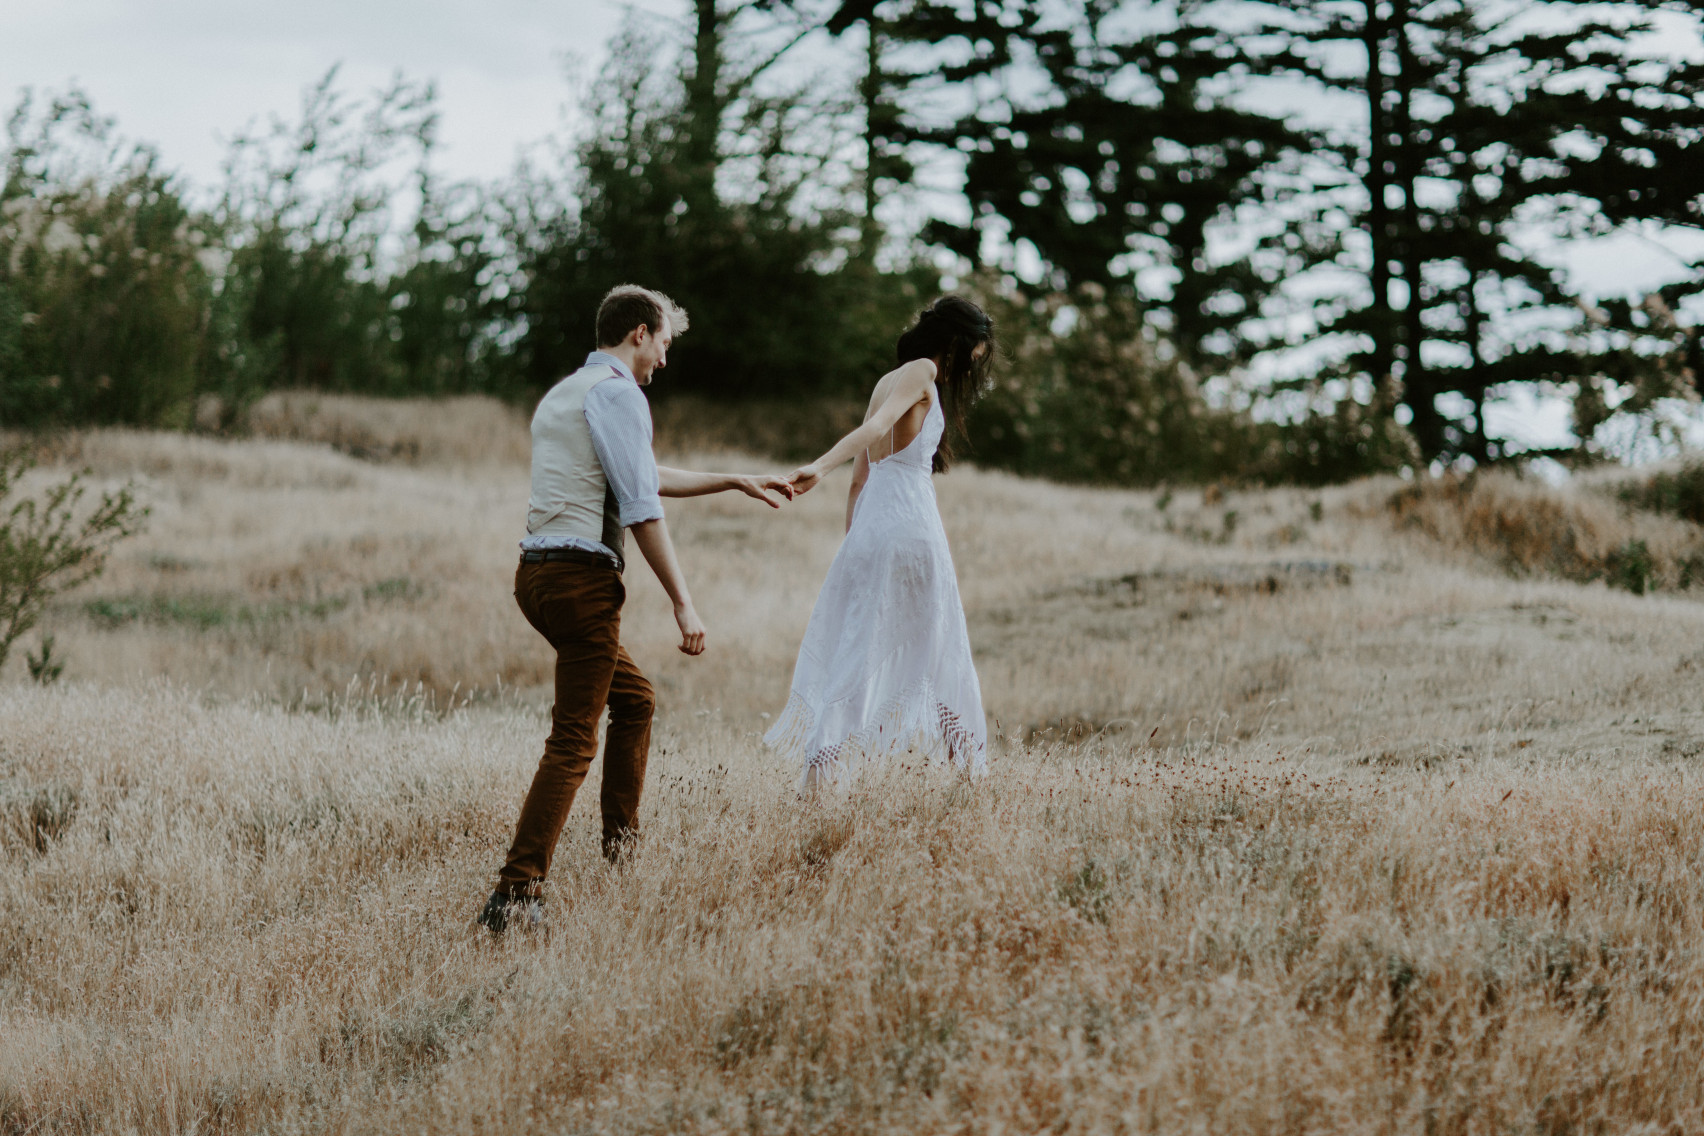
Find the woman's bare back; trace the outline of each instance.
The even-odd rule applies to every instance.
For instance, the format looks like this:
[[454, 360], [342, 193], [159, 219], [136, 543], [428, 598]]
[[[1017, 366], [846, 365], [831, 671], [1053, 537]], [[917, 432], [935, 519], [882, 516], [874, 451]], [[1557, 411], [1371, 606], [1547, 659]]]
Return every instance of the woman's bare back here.
[[[935, 393], [931, 385], [927, 394], [901, 416], [890, 431], [879, 440], [868, 447], [867, 458], [872, 463], [881, 461], [892, 454], [904, 449], [915, 439], [922, 429]], [[863, 421], [868, 421], [888, 398], [904, 367], [884, 375], [875, 387]]]

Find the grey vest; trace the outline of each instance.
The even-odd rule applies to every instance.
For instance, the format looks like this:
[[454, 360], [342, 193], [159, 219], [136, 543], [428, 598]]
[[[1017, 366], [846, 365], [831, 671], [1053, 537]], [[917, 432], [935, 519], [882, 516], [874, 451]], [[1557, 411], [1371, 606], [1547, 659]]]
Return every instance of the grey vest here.
[[616, 498], [599, 460], [584, 413], [584, 400], [593, 385], [621, 372], [605, 363], [587, 365], [558, 383], [543, 397], [532, 419], [532, 475], [526, 531], [532, 535], [572, 537], [601, 544], [615, 554], [618, 570], [624, 567], [624, 534]]

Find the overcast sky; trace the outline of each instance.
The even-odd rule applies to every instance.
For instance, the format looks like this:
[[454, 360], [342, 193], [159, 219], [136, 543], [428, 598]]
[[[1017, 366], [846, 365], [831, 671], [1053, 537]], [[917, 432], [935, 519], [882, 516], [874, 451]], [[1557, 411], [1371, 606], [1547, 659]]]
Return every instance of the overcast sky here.
[[676, 20], [685, 17], [685, 0], [478, 0], [119, 0], [0, 0], [0, 96], [8, 110], [24, 86], [57, 91], [73, 80], [89, 92], [99, 112], [115, 117], [124, 136], [157, 144], [167, 164], [201, 186], [216, 180], [225, 138], [272, 114], [294, 117], [303, 89], [340, 62], [345, 89], [356, 91], [384, 85], [395, 72], [437, 82], [442, 100], [440, 168], [454, 177], [488, 176], [508, 170], [518, 147], [558, 129], [571, 91], [563, 72], [571, 56], [592, 68], [630, 6]]
[[[0, 0], [0, 99], [9, 108], [23, 87], [57, 91], [74, 81], [89, 93], [99, 111], [115, 118], [124, 136], [157, 145], [166, 164], [203, 188], [216, 182], [226, 140], [250, 124], [264, 124], [268, 116], [296, 117], [303, 90], [339, 63], [345, 90], [363, 91], [382, 86], [397, 72], [438, 83], [441, 112], [439, 169], [453, 178], [493, 178], [510, 170], [519, 149], [573, 123], [571, 68], [584, 78], [594, 73], [626, 12], [635, 8], [685, 32], [688, 0], [269, 0]], [[1681, 261], [1662, 242], [1628, 236], [1567, 249], [1558, 256], [1592, 293], [1616, 293], [1674, 277]], [[664, 49], [670, 29], [659, 27], [659, 46]], [[1684, 255], [1704, 253], [1690, 241]]]
[[[437, 82], [441, 109], [439, 169], [453, 178], [495, 178], [510, 170], [521, 148], [573, 123], [571, 71], [584, 78], [594, 73], [627, 11], [637, 9], [685, 31], [687, 0], [286, 0], [0, 0], [0, 97], [8, 110], [23, 87], [56, 92], [74, 81], [90, 94], [98, 111], [115, 118], [123, 136], [156, 144], [166, 164], [202, 188], [217, 181], [226, 139], [272, 115], [295, 118], [303, 90], [339, 63], [344, 90], [363, 91], [382, 86], [396, 73]], [[1615, 294], [1675, 278], [1683, 257], [1704, 254], [1704, 241], [1624, 235], [1607, 240], [1555, 248], [1551, 253], [1591, 294]], [[1563, 425], [1554, 407], [1507, 407], [1531, 442], [1552, 445]], [[661, 48], [669, 29], [659, 26]]]

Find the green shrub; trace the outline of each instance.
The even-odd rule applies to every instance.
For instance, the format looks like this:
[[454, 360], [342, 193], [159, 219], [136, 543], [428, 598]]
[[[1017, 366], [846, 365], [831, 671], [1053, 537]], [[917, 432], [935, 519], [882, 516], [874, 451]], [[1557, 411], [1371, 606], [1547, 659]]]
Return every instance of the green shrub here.
[[63, 657], [54, 654], [55, 636], [49, 634], [42, 637], [38, 653], [26, 654], [26, 662], [32, 679], [40, 685], [48, 685], [54, 682], [63, 674], [64, 668]]
[[1604, 575], [1611, 586], [1622, 588], [1636, 595], [1644, 595], [1651, 586], [1656, 567], [1655, 560], [1646, 541], [1639, 539], [1630, 539], [1612, 552], [1605, 558]]
[[1089, 285], [1071, 297], [1055, 294], [1035, 299], [993, 288], [973, 288], [994, 319], [1001, 347], [992, 385], [970, 419], [971, 456], [981, 464], [1068, 481], [1125, 484], [1208, 481], [1224, 477], [1238, 464], [1251, 429], [1238, 415], [1208, 407], [1190, 370], [1166, 354], [1134, 303]]
[[[100, 502], [90, 511], [80, 507], [86, 491], [83, 472], [50, 484], [33, 497], [21, 492], [20, 480], [36, 463], [23, 448], [0, 452], [0, 667], [4, 664], [14, 641], [37, 624], [44, 606], [53, 597], [101, 573], [113, 543], [138, 531], [149, 510], [138, 505], [131, 486], [101, 496]], [[48, 645], [44, 645], [41, 666], [48, 666]]]
[[1130, 485], [1224, 481], [1325, 484], [1414, 464], [1418, 456], [1410, 436], [1393, 420], [1396, 392], [1381, 389], [1370, 406], [1345, 397], [1327, 413], [1312, 412], [1293, 423], [1258, 421], [1243, 411], [1213, 405], [1204, 395], [1199, 378], [1147, 323], [1135, 301], [1088, 285], [1069, 296], [1056, 293], [1035, 300], [985, 281], [971, 288], [994, 317], [1002, 346], [993, 385], [970, 419], [972, 456], [982, 464], [1068, 481]]
[[1661, 472], [1646, 478], [1625, 484], [1618, 489], [1617, 496], [1624, 502], [1636, 508], [1675, 515], [1697, 524], [1704, 525], [1704, 462], [1692, 462], [1675, 471]]
[[1393, 418], [1401, 394], [1395, 384], [1387, 382], [1378, 388], [1368, 404], [1351, 397], [1338, 398], [1327, 412], [1312, 410], [1292, 422], [1258, 424], [1240, 471], [1242, 477], [1268, 484], [1326, 485], [1376, 473], [1386, 473], [1420, 466], [1420, 452], [1411, 434]]

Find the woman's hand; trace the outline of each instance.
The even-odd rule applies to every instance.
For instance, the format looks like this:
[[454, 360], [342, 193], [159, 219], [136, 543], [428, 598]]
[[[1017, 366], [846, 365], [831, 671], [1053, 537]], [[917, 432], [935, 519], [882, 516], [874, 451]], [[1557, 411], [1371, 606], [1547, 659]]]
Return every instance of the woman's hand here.
[[816, 464], [809, 464], [798, 468], [787, 477], [795, 496], [808, 492], [812, 488], [821, 480], [822, 475]]
[[795, 488], [787, 478], [764, 475], [736, 475], [731, 478], [732, 487], [775, 508], [779, 508], [782, 501], [769, 495], [771, 491], [780, 495], [791, 501], [795, 495]]

